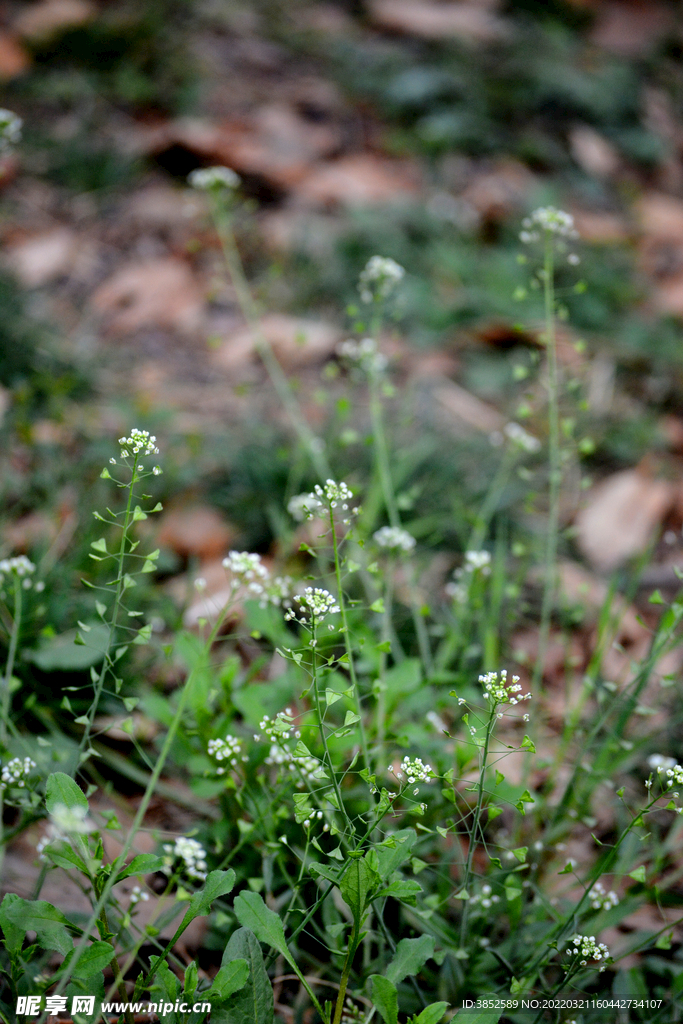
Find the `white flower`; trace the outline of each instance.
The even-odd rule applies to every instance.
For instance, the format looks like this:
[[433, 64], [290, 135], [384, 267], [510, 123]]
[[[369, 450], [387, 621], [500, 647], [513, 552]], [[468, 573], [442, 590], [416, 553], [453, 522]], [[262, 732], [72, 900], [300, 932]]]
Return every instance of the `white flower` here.
[[676, 765], [676, 759], [659, 754], [653, 754], [648, 757], [647, 762], [648, 766], [654, 770], [661, 772], [662, 770], [671, 769]]
[[359, 276], [359, 290], [362, 301], [369, 304], [374, 300], [382, 300], [387, 299], [404, 276], [405, 269], [390, 257], [372, 256]]
[[482, 550], [480, 551], [467, 551], [465, 554], [465, 568], [473, 572], [479, 570], [485, 569], [489, 567], [491, 562], [491, 554], [487, 551]]
[[194, 170], [188, 176], [188, 184], [197, 190], [208, 191], [227, 189], [236, 189], [240, 184], [240, 178], [233, 170], [224, 166], [216, 166], [212, 167]]
[[420, 758], [411, 759], [406, 755], [401, 763], [399, 777], [401, 773], [405, 776], [409, 785], [413, 785], [417, 782], [429, 783], [436, 777], [435, 773], [429, 764], [424, 764]]
[[322, 502], [312, 493], [302, 493], [291, 498], [288, 503], [287, 508], [289, 513], [296, 521], [300, 522], [306, 519], [312, 519], [319, 515], [323, 508]]
[[496, 704], [510, 704], [515, 705], [521, 701], [531, 699], [531, 693], [521, 694], [522, 688], [519, 684], [519, 676], [512, 675], [512, 682], [508, 685], [507, 678], [507, 670], [489, 672], [479, 676], [479, 681], [484, 687], [484, 699], [492, 701]]
[[379, 547], [390, 550], [393, 549], [408, 553], [413, 550], [416, 544], [415, 538], [405, 530], [399, 527], [385, 526], [378, 530], [373, 534], [373, 538]]
[[613, 891], [606, 892], [601, 883], [597, 882], [593, 887], [589, 896], [592, 908], [596, 910], [606, 910], [618, 905], [619, 901], [618, 895]]
[[584, 936], [576, 934], [566, 941], [569, 948], [569, 952], [579, 959], [581, 966], [585, 966], [589, 960], [606, 960], [610, 959], [610, 955], [608, 947], [603, 943], [598, 943], [594, 936]]
[[16, 757], [9, 761], [2, 767], [2, 771], [0, 777], [0, 792], [7, 786], [13, 785], [19, 788], [25, 788], [25, 780], [37, 766], [35, 762], [29, 757], [22, 758]]
[[[232, 768], [236, 768], [239, 762], [242, 749], [241, 740], [229, 734], [223, 739], [220, 738], [208, 741], [208, 753], [219, 762], [227, 760]], [[224, 774], [225, 770], [222, 766], [217, 769], [217, 774]]]
[[530, 453], [534, 453], [540, 450], [541, 444], [539, 440], [528, 432], [516, 422], [510, 421], [503, 429], [505, 436], [523, 451]]
[[159, 450], [156, 446], [156, 437], [147, 431], [132, 428], [128, 437], [126, 436], [119, 438], [119, 444], [122, 446], [121, 457], [126, 458], [130, 458], [130, 451], [134, 455], [142, 455], [159, 454]]
[[145, 902], [149, 900], [149, 895], [146, 891], [142, 890], [140, 886], [135, 885], [131, 891], [130, 900], [131, 905], [134, 905], [141, 901]]
[[522, 225], [524, 229], [520, 234], [521, 241], [526, 244], [538, 241], [543, 233], [551, 234], [574, 239], [578, 237], [578, 233], [575, 229], [573, 216], [566, 212], [549, 206], [536, 209], [529, 217], [523, 220]]
[[377, 343], [374, 339], [368, 337], [358, 341], [351, 339], [342, 342], [337, 346], [336, 351], [339, 356], [359, 365], [364, 371], [382, 373], [388, 365], [388, 359], [379, 351]]
[[[306, 587], [303, 595], [298, 598], [302, 610], [308, 613], [312, 624], [320, 624], [327, 615], [340, 612], [340, 608], [332, 594], [327, 589]], [[295, 612], [291, 609], [284, 615], [287, 622], [297, 618]], [[306, 625], [306, 617], [297, 620]]]
[[205, 881], [207, 869], [206, 852], [199, 842], [193, 839], [180, 836], [176, 839], [174, 845], [167, 844], [163, 845], [164, 855], [164, 865], [160, 870], [168, 875], [172, 874], [175, 866], [179, 861], [178, 869], [189, 878], [195, 881]]
[[10, 149], [21, 141], [22, 119], [13, 112], [0, 107], [0, 152], [4, 152]]
[[0, 560], [0, 585], [3, 583], [5, 575], [14, 575], [19, 578], [23, 578], [35, 572], [36, 566], [24, 555], [8, 558]]

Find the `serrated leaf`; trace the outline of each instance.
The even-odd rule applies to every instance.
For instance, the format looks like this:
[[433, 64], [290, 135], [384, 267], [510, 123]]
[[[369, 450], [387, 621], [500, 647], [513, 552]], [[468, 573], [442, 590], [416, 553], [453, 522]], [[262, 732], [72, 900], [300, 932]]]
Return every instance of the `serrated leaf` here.
[[446, 1002], [436, 1002], [428, 1006], [419, 1014], [413, 1018], [412, 1024], [439, 1024], [450, 1005]]
[[72, 926], [62, 912], [46, 901], [32, 901], [18, 898], [6, 908], [5, 912], [8, 919], [13, 925], [20, 926], [26, 931], [35, 931], [40, 947], [47, 950], [53, 950], [65, 956], [73, 950], [73, 942], [68, 930]]
[[240, 960], [246, 962], [248, 969], [248, 978], [244, 986], [235, 993], [227, 1006], [212, 1004], [211, 1016], [213, 1024], [273, 1024], [274, 1016], [274, 1004], [272, 987], [265, 968], [261, 946], [254, 933], [247, 928], [242, 927], [233, 933], [223, 953], [221, 969]]
[[396, 988], [389, 979], [378, 975], [371, 975], [370, 980], [372, 1001], [373, 1005], [379, 1012], [386, 1024], [398, 1024], [398, 1000]]
[[398, 943], [395, 954], [386, 970], [386, 976], [396, 987], [405, 977], [417, 975], [428, 959], [431, 959], [434, 953], [434, 937], [425, 934], [417, 938], [409, 938], [403, 939]]
[[257, 939], [275, 949], [293, 966], [294, 960], [287, 946], [282, 922], [279, 916], [267, 907], [259, 893], [245, 891], [239, 894], [234, 901], [234, 912], [240, 924], [254, 933]]

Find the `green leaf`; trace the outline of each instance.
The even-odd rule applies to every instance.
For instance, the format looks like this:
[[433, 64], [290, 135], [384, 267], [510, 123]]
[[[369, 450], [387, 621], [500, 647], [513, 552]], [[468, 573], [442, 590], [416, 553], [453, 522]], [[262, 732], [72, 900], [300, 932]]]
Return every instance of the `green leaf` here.
[[[110, 943], [99, 940], [94, 942], [83, 951], [71, 973], [74, 978], [85, 980], [103, 971], [110, 963], [115, 954], [115, 949]], [[64, 961], [64, 967], [68, 967], [75, 950]]]
[[413, 880], [397, 880], [380, 890], [374, 898], [388, 896], [401, 900], [412, 906], [416, 906], [416, 899], [418, 894], [422, 892], [422, 888], [419, 883]]
[[385, 608], [383, 598], [379, 598], [370, 605], [370, 610], [374, 612], [381, 613], [385, 613]]
[[279, 916], [267, 907], [259, 893], [245, 891], [239, 894], [234, 901], [234, 911], [239, 922], [243, 927], [251, 930], [259, 941], [263, 942], [275, 949], [293, 966], [294, 961], [286, 943], [283, 925]]
[[80, 635], [76, 630], [70, 630], [57, 636], [43, 639], [36, 649], [25, 651], [23, 657], [36, 665], [44, 672], [61, 671], [76, 671], [85, 670], [102, 661], [109, 645], [110, 628], [100, 622], [92, 625], [89, 632], [77, 642], [76, 637]]
[[46, 901], [29, 901], [18, 897], [6, 909], [7, 919], [13, 924], [23, 928], [24, 934], [28, 931], [35, 931], [41, 948], [58, 952], [65, 956], [73, 950], [73, 942], [67, 928], [72, 927], [64, 914]]
[[378, 876], [369, 866], [366, 857], [352, 860], [348, 866], [339, 884], [340, 891], [344, 901], [352, 911], [357, 930], [359, 930], [367, 908], [369, 894], [374, 883]]
[[434, 956], [434, 937], [426, 934], [415, 939], [407, 938], [399, 941], [395, 954], [386, 971], [386, 976], [396, 987], [405, 977], [417, 975], [427, 960]]
[[216, 899], [231, 892], [234, 886], [236, 877], [233, 869], [226, 870], [214, 870], [209, 873], [202, 889], [194, 893], [189, 903], [188, 908], [174, 939], [174, 943], [177, 938], [195, 917], [207, 915], [210, 911], [212, 902]]
[[147, 874], [161, 870], [164, 864], [163, 858], [153, 854], [141, 854], [134, 857], [128, 865], [121, 870], [117, 875], [116, 882], [120, 881], [132, 875], [138, 875]]
[[448, 1002], [436, 1002], [426, 1007], [420, 1014], [413, 1018], [412, 1024], [439, 1024], [443, 1017], [449, 1006]]
[[371, 995], [373, 1005], [379, 1012], [386, 1024], [398, 1024], [398, 1001], [396, 988], [389, 979], [378, 975], [372, 975], [370, 979], [371, 983]]
[[249, 964], [245, 958], [237, 958], [223, 965], [217, 973], [208, 992], [202, 993], [202, 1000], [224, 1002], [245, 986], [250, 974]]
[[451, 1019], [457, 1021], [460, 1017], [463, 1024], [498, 1024], [503, 1011], [502, 1009], [484, 1010], [473, 1011], [462, 1009]]
[[223, 954], [221, 970], [233, 963], [246, 962], [248, 969], [248, 979], [230, 1002], [229, 1006], [212, 1005], [211, 1017], [213, 1024], [273, 1024], [274, 1016], [274, 1004], [272, 987], [266, 971], [260, 943], [252, 931], [243, 927], [233, 933]]
[[505, 781], [505, 777], [503, 773], [502, 773], [498, 770], [496, 770], [496, 780], [495, 785], [498, 786], [501, 782]]
[[89, 807], [86, 797], [75, 781], [69, 776], [62, 772], [54, 772], [47, 778], [45, 801], [48, 813], [52, 814], [57, 806], [61, 804], [70, 809], [79, 808], [88, 811]]
[[646, 873], [644, 864], [640, 866], [628, 873], [628, 876], [636, 881], [644, 884], [646, 880]]
[[0, 927], [2, 930], [4, 940], [4, 944], [10, 955], [15, 954], [20, 950], [26, 935], [26, 929], [23, 925], [17, 924], [10, 918], [9, 913], [11, 906], [20, 898], [17, 894], [9, 893], [4, 896], [0, 909]]
[[390, 653], [391, 649], [391, 641], [387, 640], [376, 645], [375, 649], [381, 653]]
[[151, 637], [152, 629], [152, 624], [147, 624], [140, 629], [131, 643], [141, 645], [148, 643]]
[[533, 742], [528, 735], [525, 734], [524, 738], [520, 747], [520, 749], [525, 750], [532, 752], [536, 752], [535, 746]]
[[528, 849], [527, 847], [521, 847], [513, 850], [512, 852], [516, 859], [521, 863], [525, 863], [527, 855]]
[[147, 519], [147, 514], [141, 510], [141, 506], [137, 505], [134, 510], [133, 515], [133, 521], [141, 521]]
[[329, 688], [326, 688], [325, 693], [325, 697], [327, 706], [329, 706], [340, 700], [343, 696], [342, 692], [337, 692]]
[[387, 844], [382, 844], [376, 848], [378, 860], [378, 871], [382, 881], [388, 880], [395, 870], [410, 857], [412, 848], [417, 840], [417, 835], [414, 829], [406, 828], [394, 833], [391, 838], [391, 847]]
[[360, 716], [356, 713], [349, 710], [346, 713], [344, 723], [344, 727], [352, 725], [360, 721]]
[[105, 538], [101, 538], [93, 542], [89, 545], [95, 550], [107, 554], [107, 549], [106, 542]]

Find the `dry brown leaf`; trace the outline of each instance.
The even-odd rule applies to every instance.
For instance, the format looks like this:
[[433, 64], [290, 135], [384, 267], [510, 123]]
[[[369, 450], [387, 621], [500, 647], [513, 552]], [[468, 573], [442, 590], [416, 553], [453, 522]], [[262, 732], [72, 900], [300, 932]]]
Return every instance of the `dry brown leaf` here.
[[603, 572], [610, 572], [630, 558], [644, 550], [675, 500], [676, 486], [664, 480], [656, 480], [642, 469], [631, 469], [614, 474], [593, 488], [587, 497], [586, 505], [579, 513], [576, 520], [578, 548], [592, 565]]
[[53, 543], [58, 533], [58, 526], [54, 519], [43, 512], [35, 511], [24, 516], [5, 527], [2, 533], [3, 539], [12, 551], [26, 552], [36, 547], [46, 547]]
[[6, 31], [0, 31], [0, 81], [8, 81], [24, 73], [32, 65], [29, 55], [15, 35]]
[[78, 240], [75, 232], [66, 227], [60, 227], [31, 237], [7, 247], [6, 258], [8, 265], [23, 286], [29, 288], [39, 287], [68, 274], [72, 267], [77, 253]]
[[477, 174], [474, 179], [460, 195], [458, 200], [470, 204], [484, 220], [499, 220], [507, 218], [524, 206], [535, 183], [534, 175], [518, 161], [510, 159], [500, 161], [494, 168]]
[[360, 153], [346, 156], [331, 162], [318, 164], [298, 184], [295, 195], [297, 204], [316, 207], [332, 207], [337, 205], [351, 207], [402, 202], [413, 199], [419, 195], [419, 174], [415, 163], [392, 160], [368, 153]]
[[79, 26], [92, 19], [97, 13], [95, 6], [88, 0], [40, 0], [40, 2], [31, 4], [27, 7], [14, 19], [12, 27], [21, 37], [37, 42], [42, 42], [68, 29]]
[[226, 553], [235, 535], [234, 529], [214, 507], [203, 505], [195, 505], [170, 509], [162, 515], [157, 535], [157, 542], [162, 546], [168, 547], [183, 557], [196, 556], [202, 559], [218, 558]]
[[668, 239], [679, 240], [683, 239], [683, 202], [671, 196], [657, 192], [649, 192], [642, 196], [636, 205], [636, 211], [644, 234], [660, 239]]
[[390, 31], [432, 39], [455, 37], [474, 42], [490, 42], [507, 36], [507, 25], [489, 9], [493, 4], [446, 2], [440, 3], [433, 0], [370, 0], [369, 7], [370, 18], [376, 26]]
[[674, 25], [673, 9], [657, 0], [608, 0], [597, 7], [597, 17], [590, 34], [591, 41], [599, 46], [625, 56], [640, 56], [646, 54], [667, 35]]
[[569, 143], [571, 154], [575, 161], [587, 172], [598, 177], [609, 177], [617, 171], [621, 162], [619, 154], [615, 147], [606, 139], [591, 127], [584, 125], [578, 125], [569, 132]]
[[[272, 348], [277, 358], [286, 369], [292, 369], [321, 362], [331, 356], [341, 336], [339, 329], [330, 324], [281, 314], [271, 314], [263, 317], [260, 322], [260, 332]], [[224, 371], [233, 371], [253, 359], [257, 349], [257, 337], [250, 327], [243, 327], [228, 337], [212, 354], [212, 363]]]
[[91, 300], [94, 309], [105, 317], [108, 331], [113, 334], [124, 335], [146, 327], [163, 327], [189, 333], [198, 329], [202, 322], [203, 306], [202, 292], [188, 264], [179, 259], [169, 257], [124, 265], [96, 290]]
[[582, 210], [573, 208], [572, 212], [577, 230], [582, 241], [603, 244], [621, 243], [627, 240], [629, 236], [629, 227], [625, 219], [619, 215], [589, 210]]

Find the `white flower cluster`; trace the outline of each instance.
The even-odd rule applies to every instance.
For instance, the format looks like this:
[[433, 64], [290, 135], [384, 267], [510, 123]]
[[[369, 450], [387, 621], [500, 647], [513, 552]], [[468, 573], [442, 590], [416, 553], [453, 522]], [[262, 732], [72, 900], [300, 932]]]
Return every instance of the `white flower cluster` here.
[[181, 871], [189, 878], [198, 881], [205, 881], [207, 869], [206, 852], [199, 842], [193, 839], [184, 837], [178, 837], [173, 845], [164, 843], [164, 866], [159, 870], [170, 876], [177, 861], [182, 861]]
[[445, 585], [445, 593], [459, 604], [464, 604], [467, 599], [471, 580], [475, 573], [479, 572], [483, 575], [490, 575], [491, 553], [483, 551], [469, 551], [465, 553], [463, 565], [454, 571], [453, 580]]
[[676, 784], [680, 785], [683, 784], [683, 766], [677, 763], [675, 763], [672, 768], [662, 769], [658, 769], [658, 773], [664, 771], [667, 780], [665, 786], [670, 787]]
[[522, 225], [524, 230], [520, 233], [520, 240], [526, 244], [538, 241], [541, 236], [541, 231], [573, 239], [579, 237], [574, 225], [574, 220], [571, 214], [551, 206], [536, 209], [531, 215], [523, 220]]
[[312, 519], [319, 516], [324, 507], [321, 501], [312, 493], [302, 493], [291, 498], [287, 506], [288, 512], [296, 521], [301, 522], [305, 519]]
[[288, 609], [284, 616], [286, 621], [294, 620], [306, 625], [316, 626], [323, 622], [327, 615], [340, 612], [340, 607], [331, 593], [325, 589], [308, 587], [298, 599], [301, 609], [304, 613], [299, 619], [293, 609]]
[[590, 897], [591, 907], [596, 910], [607, 910], [618, 905], [619, 901], [618, 895], [611, 889], [608, 893], [599, 881], [593, 887], [590, 893]]
[[[13, 576], [22, 580], [22, 588], [27, 590], [32, 588], [33, 582], [29, 577], [36, 571], [36, 566], [24, 555], [12, 557], [0, 560], [0, 588], [4, 582], [6, 576]], [[34, 585], [37, 592], [43, 592], [45, 584], [40, 581]]]
[[2, 108], [0, 110], [0, 153], [5, 152], [10, 149], [21, 141], [22, 119], [12, 111]]
[[479, 681], [484, 687], [484, 700], [490, 700], [495, 704], [508, 704], [515, 705], [522, 701], [532, 699], [532, 693], [521, 694], [522, 688], [519, 684], [519, 676], [512, 675], [512, 682], [508, 685], [507, 678], [507, 670], [487, 672], [479, 676]]
[[195, 169], [188, 176], [188, 183], [195, 189], [203, 191], [212, 191], [220, 189], [236, 189], [240, 184], [240, 179], [234, 170], [224, 166], [214, 166], [209, 168]]
[[407, 784], [412, 785], [416, 783], [430, 783], [436, 776], [433, 770], [429, 764], [425, 765], [420, 758], [411, 759], [406, 755], [401, 763], [399, 770], [397, 771], [390, 765], [388, 770], [401, 782], [405, 777]]
[[379, 547], [389, 550], [396, 550], [408, 553], [412, 551], [416, 544], [415, 538], [405, 530], [399, 527], [385, 526], [377, 530], [373, 535], [373, 539]]
[[475, 894], [471, 896], [470, 903], [475, 904], [480, 903], [483, 909], [487, 909], [500, 902], [500, 896], [492, 894], [492, 887], [488, 884], [484, 884], [481, 890], [481, 894]]
[[264, 608], [269, 604], [279, 606], [289, 598], [291, 591], [292, 581], [290, 577], [284, 576], [272, 576], [267, 568], [262, 562], [260, 554], [244, 552], [231, 551], [222, 563], [237, 581], [246, 587], [248, 592], [259, 599], [260, 606]]
[[506, 437], [516, 446], [523, 451], [529, 453], [535, 453], [539, 451], [541, 447], [541, 442], [534, 436], [528, 432], [518, 423], [511, 421], [504, 426], [503, 432]]
[[255, 734], [254, 739], [258, 741], [262, 739], [262, 734], [271, 740], [271, 744], [268, 756], [265, 761], [266, 765], [285, 766], [290, 773], [299, 773], [295, 785], [301, 790], [307, 782], [317, 781], [324, 776], [324, 770], [318, 760], [312, 756], [295, 754], [291, 749], [289, 741], [293, 738], [299, 740], [301, 733], [294, 728], [294, 720], [291, 707], [283, 712], [279, 712], [273, 721], [267, 714], [259, 724], [261, 734]]
[[147, 431], [140, 430], [136, 428], [132, 428], [129, 436], [119, 437], [119, 443], [122, 447], [121, 454], [121, 458], [128, 458], [131, 454], [135, 456], [141, 453], [142, 455], [159, 454], [159, 450], [156, 444], [156, 437]]
[[140, 886], [135, 885], [132, 890], [130, 896], [130, 904], [134, 906], [136, 904], [141, 901], [145, 902], [149, 900], [149, 895], [146, 891], [142, 890]]
[[648, 762], [649, 767], [660, 772], [667, 769], [673, 769], [676, 764], [675, 759], [670, 757], [659, 754], [653, 754], [648, 757], [647, 764]]
[[405, 274], [404, 268], [391, 258], [374, 255], [368, 262], [359, 277], [359, 283], [358, 287], [361, 298], [364, 303], [370, 303], [374, 300], [385, 300], [390, 296]]
[[[241, 756], [242, 744], [240, 740], [229, 734], [223, 739], [219, 738], [208, 741], [208, 754], [220, 762], [226, 760], [229, 762], [230, 767], [236, 768], [240, 760], [243, 762], [249, 761], [247, 755]], [[224, 774], [226, 769], [222, 766], [217, 769], [218, 776]]]
[[[579, 965], [586, 966], [589, 960], [605, 960], [610, 957], [609, 948], [603, 943], [598, 943], [594, 936], [584, 936], [576, 934], [568, 940], [568, 949], [575, 957], [579, 957]], [[605, 968], [604, 964], [600, 968], [601, 973]]]
[[0, 775], [0, 792], [7, 786], [16, 786], [19, 788], [25, 788], [25, 780], [38, 765], [28, 756], [22, 759], [18, 757], [13, 758], [2, 767], [2, 771]]
[[338, 483], [329, 478], [325, 481], [325, 486], [315, 485], [313, 494], [325, 505], [331, 509], [335, 509], [339, 504], [344, 511], [348, 510], [348, 503], [353, 497], [353, 493], [346, 483], [342, 481]]
[[[312, 825], [317, 821], [321, 821], [324, 817], [324, 813], [319, 810], [313, 813], [310, 818], [305, 819], [302, 824], [305, 829], [310, 829]], [[323, 832], [329, 831], [329, 826], [327, 823], [323, 825]]]
[[338, 356], [358, 365], [363, 371], [380, 373], [384, 371], [388, 364], [387, 356], [380, 352], [376, 341], [370, 337], [357, 341], [350, 339], [340, 343], [336, 350]]
[[47, 859], [42, 855], [45, 848], [54, 842], [67, 841], [74, 835], [85, 835], [95, 830], [96, 826], [88, 815], [88, 808], [80, 806], [69, 807], [58, 802], [50, 813], [50, 821], [47, 834], [37, 843], [37, 851], [41, 860]]

